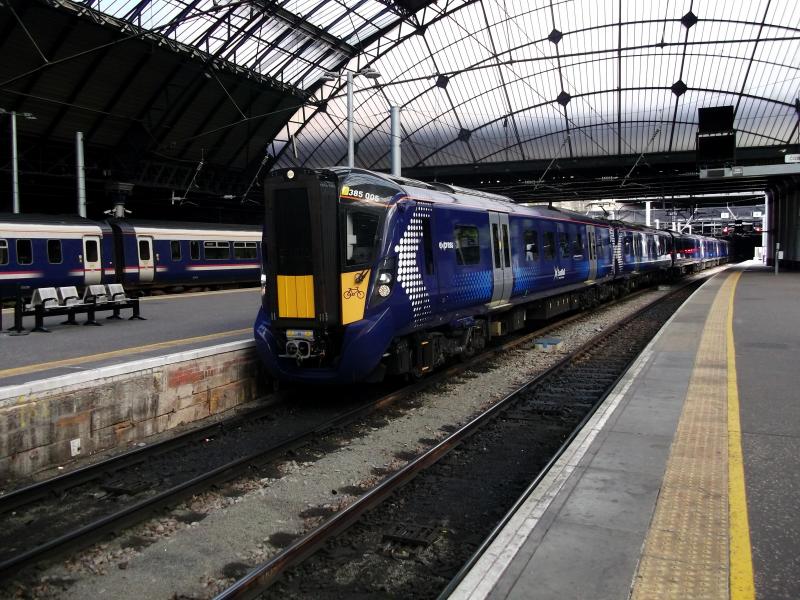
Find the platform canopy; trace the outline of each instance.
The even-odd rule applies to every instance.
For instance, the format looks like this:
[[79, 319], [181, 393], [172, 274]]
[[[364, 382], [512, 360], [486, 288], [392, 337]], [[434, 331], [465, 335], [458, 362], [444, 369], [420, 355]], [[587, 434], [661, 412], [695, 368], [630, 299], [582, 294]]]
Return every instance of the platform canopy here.
[[[240, 174], [240, 189], [263, 167], [336, 165], [346, 162], [346, 73], [354, 73], [356, 166], [381, 170], [389, 169], [389, 106], [402, 107], [403, 170], [408, 175], [483, 186], [496, 175], [509, 174], [493, 191], [515, 195], [516, 184], [554, 197], [575, 195], [570, 180], [593, 181], [599, 196], [644, 176], [668, 185], [673, 174], [685, 175], [695, 161], [698, 108], [732, 106], [738, 159], [775, 163], [799, 141], [800, 19], [795, 0], [463, 0], [25, 0], [3, 0], [10, 6], [47, 5], [116, 33], [106, 52], [116, 58], [136, 41], [136, 57], [107, 79], [116, 89], [102, 90], [102, 81], [87, 85], [103, 103], [72, 89], [57, 114], [62, 121], [79, 107], [95, 109], [98, 121], [142, 123], [154, 143], [141, 142], [143, 157], [217, 163]], [[57, 36], [30, 25], [14, 31], [17, 45], [53, 62], [42, 40], [58, 46]], [[165, 60], [175, 77], [153, 77], [142, 41], [151, 54], [167, 49], [200, 68], [186, 69]], [[37, 68], [36, 79], [24, 76], [22, 93], [42, 98], [36, 82], [59, 72], [57, 63]], [[164, 90], [179, 85], [189, 91], [176, 103], [167, 102]], [[150, 79], [148, 85], [130, 80], [137, 64]], [[366, 68], [381, 74], [376, 80], [359, 75]], [[56, 76], [53, 85], [65, 86], [69, 73]], [[20, 92], [16, 79], [0, 93]], [[160, 103], [154, 129], [149, 129], [154, 105]], [[713, 183], [697, 181], [696, 170], [687, 181], [705, 187]], [[136, 92], [125, 106], [123, 88]], [[108, 130], [109, 144], [125, 145]], [[8, 27], [27, 20], [15, 14]], [[62, 122], [49, 124], [50, 132], [61, 130]], [[102, 139], [100, 124], [95, 123], [95, 138]], [[83, 49], [77, 38], [65, 44]], [[660, 193], [646, 182], [648, 193]], [[599, 184], [605, 173], [611, 183]]]

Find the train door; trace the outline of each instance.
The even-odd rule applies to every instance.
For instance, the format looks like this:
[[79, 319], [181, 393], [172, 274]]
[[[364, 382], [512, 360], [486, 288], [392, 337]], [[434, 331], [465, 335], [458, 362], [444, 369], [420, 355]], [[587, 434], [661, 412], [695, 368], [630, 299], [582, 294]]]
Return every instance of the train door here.
[[100, 242], [100, 236], [83, 236], [83, 253], [84, 285], [91, 285], [101, 283], [102, 277], [102, 268]]
[[513, 274], [511, 266], [511, 252], [508, 214], [503, 213], [489, 212], [492, 247], [493, 275], [493, 284], [492, 306], [499, 306], [509, 302], [513, 287]]
[[589, 269], [588, 278], [587, 276], [588, 281], [592, 281], [596, 279], [597, 275], [597, 256], [596, 233], [593, 225], [587, 225], [588, 249]]
[[137, 236], [139, 272], [139, 282], [144, 283], [153, 282], [155, 269], [153, 250], [153, 238], [148, 236]]

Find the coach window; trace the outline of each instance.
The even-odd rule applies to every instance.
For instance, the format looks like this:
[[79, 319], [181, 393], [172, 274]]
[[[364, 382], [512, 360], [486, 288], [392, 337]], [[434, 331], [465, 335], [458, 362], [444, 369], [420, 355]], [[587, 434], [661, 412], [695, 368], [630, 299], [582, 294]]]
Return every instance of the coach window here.
[[480, 261], [480, 249], [478, 233], [478, 228], [474, 226], [463, 226], [459, 225], [454, 228], [454, 233], [456, 256], [458, 265], [467, 265], [478, 264]]
[[32, 244], [31, 240], [18, 239], [16, 243], [17, 257], [17, 264], [22, 265], [27, 265], [32, 264]]
[[568, 236], [566, 232], [559, 232], [559, 239], [560, 255], [563, 259], [569, 257], [569, 241]]
[[574, 242], [574, 255], [584, 255], [584, 245], [582, 236], [580, 232], [576, 232], [576, 236]]
[[190, 256], [192, 260], [200, 260], [200, 249], [198, 241], [190, 241]]
[[99, 258], [98, 242], [95, 240], [85, 240], [85, 247], [86, 253], [85, 262], [90, 263], [98, 262]]
[[0, 265], [7, 265], [9, 261], [8, 244], [6, 240], [0, 239]]
[[256, 242], [234, 242], [234, 258], [239, 259], [257, 259], [257, 246]]
[[552, 260], [555, 255], [555, 238], [554, 233], [549, 231], [544, 233], [544, 239], [543, 254], [545, 259]]
[[150, 246], [147, 240], [140, 240], [138, 245], [139, 249], [139, 257], [141, 261], [148, 261], [151, 259]]
[[229, 242], [204, 241], [204, 248], [205, 258], [211, 260], [226, 260], [230, 258], [230, 246]]
[[633, 249], [632, 238], [631, 234], [624, 234], [624, 240], [623, 251], [625, 256], [631, 256], [633, 253]]
[[50, 264], [58, 264], [62, 263], [62, 249], [61, 240], [48, 240], [47, 242], [48, 260]]
[[525, 260], [528, 262], [538, 261], [539, 257], [538, 242], [538, 233], [534, 230], [525, 230], [523, 234], [525, 249]]
[[181, 246], [180, 241], [174, 240], [170, 242], [171, 256], [171, 261], [181, 261]]

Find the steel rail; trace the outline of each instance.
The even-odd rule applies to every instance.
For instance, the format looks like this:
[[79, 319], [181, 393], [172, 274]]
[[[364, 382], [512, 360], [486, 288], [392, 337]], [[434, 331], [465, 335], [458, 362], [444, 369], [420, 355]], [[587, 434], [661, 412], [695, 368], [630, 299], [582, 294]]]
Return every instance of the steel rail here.
[[[698, 283], [694, 280], [651, 302], [602, 332], [594, 336], [541, 373], [504, 397], [484, 412], [393, 474], [342, 511], [332, 516], [318, 527], [297, 540], [270, 560], [257, 567], [216, 596], [214, 600], [237, 600], [255, 597], [270, 585], [286, 569], [300, 563], [319, 549], [327, 540], [351, 527], [364, 513], [380, 504], [398, 489], [412, 480], [422, 471], [437, 462], [476, 431], [507, 409], [521, 393], [555, 373], [592, 350], [599, 342], [608, 337], [658, 304], [679, 293], [689, 286]], [[590, 415], [584, 418], [570, 437], [572, 439], [618, 382], [637, 357], [633, 357], [591, 410]], [[544, 468], [551, 468], [554, 458]], [[558, 452], [564, 452], [565, 445]]]

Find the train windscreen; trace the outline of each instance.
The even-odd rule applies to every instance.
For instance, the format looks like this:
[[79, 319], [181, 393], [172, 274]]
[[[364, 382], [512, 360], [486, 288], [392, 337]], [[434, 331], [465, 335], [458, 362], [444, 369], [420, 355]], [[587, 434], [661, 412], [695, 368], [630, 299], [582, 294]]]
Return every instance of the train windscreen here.
[[275, 191], [274, 204], [276, 247], [277, 245], [276, 266], [277, 274], [284, 275], [309, 275], [313, 272], [312, 247], [309, 204], [307, 190], [300, 188], [292, 189], [279, 189]]

